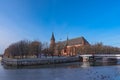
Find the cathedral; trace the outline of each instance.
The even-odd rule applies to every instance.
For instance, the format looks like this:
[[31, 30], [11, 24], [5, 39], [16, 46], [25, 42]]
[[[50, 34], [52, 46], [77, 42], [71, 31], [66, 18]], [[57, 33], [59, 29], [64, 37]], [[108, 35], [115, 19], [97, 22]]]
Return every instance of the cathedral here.
[[72, 39], [68, 39], [68, 36], [67, 39], [65, 41], [61, 41], [57, 42], [55, 40], [54, 33], [52, 33], [52, 35], [50, 43], [50, 48], [55, 48], [53, 49], [54, 51], [54, 55], [68, 56], [73, 56], [78, 54], [79, 52], [78, 53], [78, 48], [86, 45], [90, 45], [88, 41], [83, 37], [74, 38]]

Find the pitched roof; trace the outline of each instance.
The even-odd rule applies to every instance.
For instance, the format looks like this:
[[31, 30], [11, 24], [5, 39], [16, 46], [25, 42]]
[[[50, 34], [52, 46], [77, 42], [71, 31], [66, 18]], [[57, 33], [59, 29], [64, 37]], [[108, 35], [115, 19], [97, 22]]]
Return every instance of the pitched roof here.
[[55, 44], [58, 45], [64, 45], [65, 46], [67, 44], [69, 46], [73, 45], [82, 44], [82, 40], [83, 42], [84, 40], [85, 44], [89, 44], [89, 42], [83, 37], [80, 37], [76, 38], [70, 39], [66, 41], [62, 41]]

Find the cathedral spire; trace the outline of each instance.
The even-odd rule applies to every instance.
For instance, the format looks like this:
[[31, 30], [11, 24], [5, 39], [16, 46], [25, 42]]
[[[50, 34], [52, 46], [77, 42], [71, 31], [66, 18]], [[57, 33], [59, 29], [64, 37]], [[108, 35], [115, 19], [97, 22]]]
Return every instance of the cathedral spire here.
[[67, 36], [66, 47], [68, 44], [68, 40], [69, 40], [68, 36]]
[[67, 35], [67, 43], [69, 39]]
[[52, 35], [51, 40], [55, 41], [54, 33], [52, 31]]

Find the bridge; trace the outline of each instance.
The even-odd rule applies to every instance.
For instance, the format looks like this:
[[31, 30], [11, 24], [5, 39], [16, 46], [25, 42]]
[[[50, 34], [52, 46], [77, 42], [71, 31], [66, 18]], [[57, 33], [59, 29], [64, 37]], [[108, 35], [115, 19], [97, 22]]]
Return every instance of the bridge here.
[[83, 58], [83, 61], [88, 61], [90, 57], [98, 58], [102, 58], [102, 60], [112, 59], [116, 59], [116, 60], [120, 59], [120, 54], [84, 54], [82, 55], [78, 55]]

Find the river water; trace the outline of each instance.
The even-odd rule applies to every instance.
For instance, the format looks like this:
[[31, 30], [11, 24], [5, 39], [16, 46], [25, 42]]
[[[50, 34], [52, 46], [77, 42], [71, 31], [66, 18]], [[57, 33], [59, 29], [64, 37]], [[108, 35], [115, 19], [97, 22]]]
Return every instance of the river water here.
[[120, 65], [119, 65], [115, 63], [110, 64], [106, 63], [99, 64], [99, 65], [95, 63], [91, 63], [85, 62], [87, 63], [81, 63], [77, 62], [75, 63], [59, 64], [55, 65], [43, 66], [44, 67], [39, 66], [35, 67], [36, 66], [32, 67], [25, 67], [17, 69], [15, 68], [11, 69], [13, 68], [6, 68], [2, 66], [4, 65], [0, 65], [0, 80], [120, 80]]

